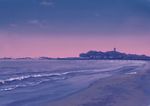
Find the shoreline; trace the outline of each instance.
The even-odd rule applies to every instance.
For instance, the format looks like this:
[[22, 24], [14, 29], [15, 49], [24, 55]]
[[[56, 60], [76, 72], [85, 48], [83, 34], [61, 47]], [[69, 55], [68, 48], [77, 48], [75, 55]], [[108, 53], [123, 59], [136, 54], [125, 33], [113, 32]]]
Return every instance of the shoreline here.
[[150, 97], [150, 90], [149, 92], [150, 86], [150, 65], [148, 62], [146, 67], [145, 65], [146, 68], [139, 72], [135, 74], [129, 74], [117, 75], [106, 78], [100, 79], [96, 81], [89, 86], [82, 90], [67, 96], [63, 98], [52, 102], [47, 104], [46, 106], [148, 106], [150, 103], [149, 101]]

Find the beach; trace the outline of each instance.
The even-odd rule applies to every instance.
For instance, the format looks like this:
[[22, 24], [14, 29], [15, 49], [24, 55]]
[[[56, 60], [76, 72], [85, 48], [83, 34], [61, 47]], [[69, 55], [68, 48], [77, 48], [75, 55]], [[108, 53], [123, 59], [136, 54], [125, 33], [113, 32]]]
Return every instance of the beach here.
[[30, 61], [26, 60], [25, 61], [12, 60], [10, 61], [1, 61], [0, 64], [0, 106], [34, 106], [32, 105], [39, 106], [149, 106], [150, 94], [150, 63], [146, 61], [119, 60], [34, 60]]
[[148, 61], [145, 66], [143, 68], [139, 69], [139, 72], [135, 73], [122, 74], [109, 77], [98, 80], [84, 89], [76, 93], [69, 96], [48, 104], [47, 106], [150, 106], [150, 64]]

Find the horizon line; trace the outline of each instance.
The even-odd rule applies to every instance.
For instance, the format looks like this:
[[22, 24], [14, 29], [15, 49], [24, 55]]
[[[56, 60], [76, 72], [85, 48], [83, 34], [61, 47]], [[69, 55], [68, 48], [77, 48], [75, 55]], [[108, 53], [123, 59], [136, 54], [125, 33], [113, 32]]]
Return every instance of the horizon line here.
[[[77, 58], [81, 56], [78, 56], [82, 53], [84, 52], [82, 52], [80, 53], [76, 56], [63, 56], [65, 57], [61, 56], [54, 56], [56, 57], [45, 55], [46, 56], [43, 55], [39, 56], [41, 55], [37, 56], [20, 56], [16, 57], [10, 56], [6, 56], [0, 57], [0, 59], [5, 58], [17, 59], [24, 58], [34, 58], [32, 59], [36, 58], [34, 59], [39, 58], [45, 57], [46, 59], [46, 57], [49, 58], [55, 58], [53, 59], [60, 58]], [[130, 54], [143, 56], [141, 55], [144, 55], [150, 57], [150, 55], [144, 54], [131, 53], [121, 52], [123, 51], [118, 51], [117, 48], [113, 48], [111, 51], [112, 51], [128, 54], [126, 55]], [[86, 52], [86, 53], [90, 51], [105, 52], [103, 53], [107, 52], [111, 52], [110, 51], [106, 51], [94, 50], [89, 50], [87, 51]]]

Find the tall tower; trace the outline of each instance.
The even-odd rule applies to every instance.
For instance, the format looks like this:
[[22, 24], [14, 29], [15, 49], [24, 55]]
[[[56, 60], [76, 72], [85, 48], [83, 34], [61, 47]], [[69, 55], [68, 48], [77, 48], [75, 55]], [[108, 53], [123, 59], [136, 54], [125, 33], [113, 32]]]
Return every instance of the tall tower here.
[[114, 52], [118, 51], [116, 50], [118, 49], [114, 48]]

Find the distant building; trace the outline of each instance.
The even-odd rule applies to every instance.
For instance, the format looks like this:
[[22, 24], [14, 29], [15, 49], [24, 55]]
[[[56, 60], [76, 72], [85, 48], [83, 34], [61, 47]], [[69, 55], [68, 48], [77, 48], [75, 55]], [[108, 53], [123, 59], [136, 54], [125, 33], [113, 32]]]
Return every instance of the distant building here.
[[116, 50], [118, 49], [114, 48], [114, 52], [118, 51]]

